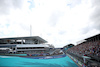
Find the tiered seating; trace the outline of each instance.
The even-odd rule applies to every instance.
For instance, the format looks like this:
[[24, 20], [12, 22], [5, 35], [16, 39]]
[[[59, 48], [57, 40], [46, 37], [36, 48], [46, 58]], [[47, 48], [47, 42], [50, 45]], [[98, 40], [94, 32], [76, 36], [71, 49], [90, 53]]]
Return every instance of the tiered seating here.
[[80, 44], [78, 44], [78, 45], [71, 48], [66, 51], [72, 53], [82, 56], [84, 55], [91, 56], [96, 56], [100, 57], [100, 40], [97, 41], [87, 42]]

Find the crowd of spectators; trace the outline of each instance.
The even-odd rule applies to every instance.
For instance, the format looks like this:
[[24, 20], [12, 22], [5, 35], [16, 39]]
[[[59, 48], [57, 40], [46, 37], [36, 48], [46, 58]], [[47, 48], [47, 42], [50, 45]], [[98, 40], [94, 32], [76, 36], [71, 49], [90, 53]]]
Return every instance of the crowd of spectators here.
[[67, 50], [67, 52], [68, 52], [81, 56], [88, 56], [92, 57], [90, 56], [100, 57], [100, 40], [95, 40], [97, 41], [90, 41], [84, 42], [73, 47]]

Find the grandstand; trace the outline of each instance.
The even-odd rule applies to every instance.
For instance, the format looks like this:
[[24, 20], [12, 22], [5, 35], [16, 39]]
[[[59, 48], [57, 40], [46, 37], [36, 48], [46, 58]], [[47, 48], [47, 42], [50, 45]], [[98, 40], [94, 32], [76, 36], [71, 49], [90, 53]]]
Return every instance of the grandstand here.
[[[69, 56], [73, 57], [79, 61], [85, 64], [84, 65], [86, 65], [86, 66], [93, 66], [94, 65], [94, 66], [100, 66], [100, 34], [97, 34], [97, 35], [84, 39], [84, 41], [80, 43], [77, 44], [76, 46], [73, 47], [68, 49], [66, 52]], [[87, 57], [86, 59], [85, 57]], [[85, 59], [84, 58], [85, 58]]]
[[[0, 48], [0, 54], [2, 54], [7, 53], [5, 54], [10, 53], [30, 53], [35, 52], [33, 53], [38, 52], [44, 52], [48, 50], [50, 49], [48, 48], [54, 48], [50, 45], [48, 44], [44, 44], [48, 42], [47, 41], [38, 36], [31, 36], [29, 37], [19, 37], [5, 38], [0, 38]], [[6, 49], [5, 50], [5, 51], [8, 51], [6, 52], [4, 52], [4, 50], [3, 50], [1, 50], [1, 49]]]
[[38, 36], [32, 36], [28, 37], [19, 37], [5, 38], [0, 38], [0, 55], [4, 55], [15, 56], [21, 56], [19, 55], [23, 56], [22, 55], [25, 57], [29, 56], [33, 57], [42, 56], [46, 56], [59, 55], [64, 54], [62, 50], [60, 49], [58, 49], [54, 48], [54, 46], [50, 44], [46, 44], [47, 42], [47, 41]]

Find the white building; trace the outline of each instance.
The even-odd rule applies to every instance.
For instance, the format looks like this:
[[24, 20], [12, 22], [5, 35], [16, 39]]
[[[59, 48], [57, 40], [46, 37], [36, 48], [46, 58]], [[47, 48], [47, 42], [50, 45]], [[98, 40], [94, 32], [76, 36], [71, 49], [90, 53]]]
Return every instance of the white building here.
[[9, 48], [10, 50], [10, 52], [14, 53], [12, 52], [21, 53], [19, 52], [24, 53], [28, 53], [26, 52], [30, 53], [28, 52], [41, 51], [45, 51], [49, 49], [50, 48], [51, 48], [48, 44], [44, 44], [48, 42], [47, 41], [38, 36], [31, 36], [29, 37], [20, 37], [6, 38], [0, 38], [0, 46], [1, 50], [3, 48]]

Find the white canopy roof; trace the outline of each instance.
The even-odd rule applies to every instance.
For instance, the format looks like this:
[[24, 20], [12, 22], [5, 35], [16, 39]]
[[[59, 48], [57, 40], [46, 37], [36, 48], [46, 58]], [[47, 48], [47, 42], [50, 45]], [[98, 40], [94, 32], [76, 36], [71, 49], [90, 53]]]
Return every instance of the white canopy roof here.
[[23, 40], [21, 39], [28, 40], [38, 40], [42, 42], [43, 43], [47, 43], [47, 41], [38, 36], [30, 36], [28, 37], [17, 37], [5, 38], [0, 38], [1, 42], [3, 40]]

